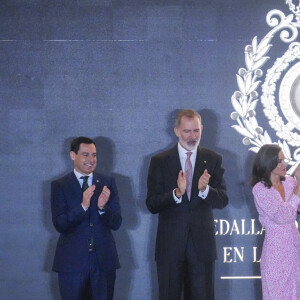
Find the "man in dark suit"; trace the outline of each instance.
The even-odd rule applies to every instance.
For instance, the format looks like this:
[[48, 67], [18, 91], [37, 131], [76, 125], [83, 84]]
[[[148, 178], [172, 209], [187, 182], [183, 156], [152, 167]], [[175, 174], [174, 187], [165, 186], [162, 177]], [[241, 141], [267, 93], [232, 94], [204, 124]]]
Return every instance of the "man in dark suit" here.
[[70, 156], [74, 163], [74, 171], [59, 179], [52, 182], [51, 187], [51, 200], [52, 220], [56, 229], [60, 234], [54, 259], [53, 270], [58, 272], [59, 286], [62, 300], [80, 300], [90, 296], [93, 300], [105, 300], [112, 299], [117, 268], [119, 268], [119, 262], [115, 242], [110, 230], [117, 230], [120, 226], [122, 221], [117, 188], [113, 178], [98, 174], [94, 171], [97, 165], [96, 146], [94, 141], [86, 137], [78, 137], [71, 142]]
[[200, 115], [193, 110], [187, 109], [179, 112], [176, 117], [174, 131], [179, 140], [178, 145], [152, 157], [148, 174], [148, 190], [146, 204], [151, 213], [159, 213], [159, 219], [156, 242], [156, 249], [155, 256], [157, 267], [160, 300], [180, 300], [184, 290], [184, 299], [199, 300], [214, 300], [214, 262], [217, 257], [214, 226], [213, 208], [223, 208], [229, 203], [223, 178], [222, 157], [217, 153], [199, 146], [201, 136], [203, 128]]

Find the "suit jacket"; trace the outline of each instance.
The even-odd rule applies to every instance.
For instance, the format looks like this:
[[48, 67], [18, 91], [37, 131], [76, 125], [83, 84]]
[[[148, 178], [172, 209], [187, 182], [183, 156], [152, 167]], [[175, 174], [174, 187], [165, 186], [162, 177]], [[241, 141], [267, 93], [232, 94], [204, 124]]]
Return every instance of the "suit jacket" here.
[[[186, 193], [182, 196], [182, 203], [178, 204], [174, 201], [173, 195], [173, 191], [177, 186], [177, 182], [178, 174], [181, 169], [180, 159], [178, 152], [178, 147], [177, 145], [171, 149], [158, 154], [151, 159], [148, 175], [148, 190], [146, 204], [151, 213], [159, 213], [159, 220], [157, 232], [155, 257], [157, 261], [167, 261], [171, 262], [177, 257], [184, 257], [188, 237], [190, 234], [198, 257], [201, 261], [215, 260], [217, 256], [214, 226], [213, 208], [224, 208], [228, 203], [225, 184], [223, 178], [222, 157], [215, 152], [201, 147], [197, 149], [197, 155], [194, 170], [191, 195], [191, 199], [189, 200]], [[209, 183], [209, 192], [207, 198], [203, 199], [198, 196], [198, 180], [206, 168], [211, 177]]]
[[[52, 221], [56, 229], [60, 234], [57, 245], [53, 266], [53, 270], [59, 272], [74, 272], [81, 271], [88, 262], [89, 254], [88, 246], [90, 236], [94, 236], [94, 242], [98, 259], [100, 266], [104, 270], [113, 270], [120, 267], [114, 239], [111, 230], [117, 230], [120, 226], [122, 221], [117, 188], [113, 178], [95, 173], [93, 173], [93, 183], [96, 187], [94, 194], [91, 199], [91, 204], [86, 212], [82, 207], [82, 189], [73, 171], [65, 176], [51, 183], [51, 199]], [[98, 213], [97, 200], [105, 184], [110, 189], [111, 193], [109, 200], [105, 207], [105, 213], [101, 215]]]

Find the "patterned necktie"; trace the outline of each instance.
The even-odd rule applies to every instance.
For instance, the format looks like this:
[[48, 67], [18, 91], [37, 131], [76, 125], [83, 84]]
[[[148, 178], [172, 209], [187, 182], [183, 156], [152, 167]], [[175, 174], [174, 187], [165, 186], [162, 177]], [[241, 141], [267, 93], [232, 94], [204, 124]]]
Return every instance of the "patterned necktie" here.
[[83, 179], [82, 190], [83, 192], [89, 187], [88, 182], [88, 180], [89, 176], [81, 176], [80, 179]]
[[187, 176], [186, 175], [187, 187], [186, 189], [187, 193], [189, 200], [191, 195], [192, 182], [193, 174], [193, 170], [190, 158], [192, 154], [192, 152], [186, 152], [187, 156], [186, 162], [185, 165], [185, 172]]

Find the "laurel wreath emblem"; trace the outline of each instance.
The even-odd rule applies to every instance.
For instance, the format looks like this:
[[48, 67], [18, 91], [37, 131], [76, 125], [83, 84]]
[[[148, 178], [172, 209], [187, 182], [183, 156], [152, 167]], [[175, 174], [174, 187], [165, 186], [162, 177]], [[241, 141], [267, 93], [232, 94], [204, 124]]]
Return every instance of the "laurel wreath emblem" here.
[[[251, 45], [245, 46], [245, 67], [238, 70], [237, 79], [237, 83], [239, 90], [234, 92], [231, 98], [232, 105], [235, 111], [231, 113], [231, 119], [238, 123], [232, 126], [237, 132], [243, 136], [242, 144], [250, 146], [249, 151], [257, 152], [262, 145], [273, 143], [269, 134], [257, 122], [255, 109], [259, 101], [259, 96], [258, 89], [261, 83], [260, 79], [263, 75], [262, 67], [269, 58], [267, 54], [272, 46], [271, 41], [276, 33], [280, 31], [280, 38], [283, 42], [288, 43], [295, 41], [298, 36], [298, 29], [300, 26], [300, 21], [293, 22], [294, 14], [286, 16], [280, 10], [271, 10], [266, 17], [266, 22], [272, 28], [267, 34], [259, 43], [256, 35], [253, 39]], [[290, 146], [300, 146], [300, 138], [299, 134], [291, 132], [289, 127], [282, 119], [275, 104], [275, 99], [276, 83], [280, 77], [281, 73], [288, 68], [291, 63], [300, 58], [300, 44], [295, 42], [289, 45], [289, 48], [281, 58], [278, 58], [272, 68], [268, 70], [264, 84], [262, 86], [262, 95], [260, 99], [264, 108], [264, 112], [269, 121], [270, 126], [275, 130], [278, 137], [280, 138], [277, 143], [283, 150], [285, 157], [289, 159], [291, 167], [289, 172], [293, 172], [300, 160], [300, 148], [297, 148], [292, 155]]]

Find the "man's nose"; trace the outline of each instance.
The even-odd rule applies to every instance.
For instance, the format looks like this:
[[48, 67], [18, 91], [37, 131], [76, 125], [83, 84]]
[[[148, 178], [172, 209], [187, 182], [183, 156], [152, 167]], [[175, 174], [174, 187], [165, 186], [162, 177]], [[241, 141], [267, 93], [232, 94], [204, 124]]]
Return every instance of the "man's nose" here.
[[192, 132], [192, 138], [196, 139], [195, 138], [197, 137], [197, 133], [196, 132]]

